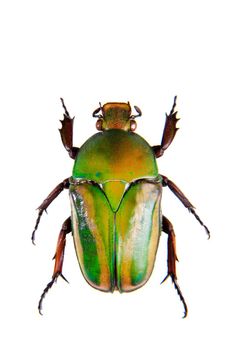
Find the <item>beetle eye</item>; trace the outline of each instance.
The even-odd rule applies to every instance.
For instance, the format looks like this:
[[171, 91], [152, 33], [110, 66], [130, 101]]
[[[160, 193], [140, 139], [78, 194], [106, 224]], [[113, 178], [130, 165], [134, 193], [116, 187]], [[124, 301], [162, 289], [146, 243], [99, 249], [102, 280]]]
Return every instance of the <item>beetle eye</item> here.
[[96, 123], [96, 126], [97, 130], [101, 131], [102, 130], [102, 126], [103, 122], [101, 119], [98, 119]]
[[130, 131], [135, 131], [137, 127], [137, 124], [135, 120], [131, 120], [130, 123]]

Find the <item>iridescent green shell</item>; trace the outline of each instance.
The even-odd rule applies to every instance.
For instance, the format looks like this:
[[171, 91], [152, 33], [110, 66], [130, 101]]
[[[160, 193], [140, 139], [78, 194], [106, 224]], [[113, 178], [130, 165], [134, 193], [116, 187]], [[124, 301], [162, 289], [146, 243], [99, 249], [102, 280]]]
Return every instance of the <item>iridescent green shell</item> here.
[[72, 212], [72, 221], [74, 241], [78, 259], [82, 272], [88, 283], [99, 290], [110, 291], [117, 289], [122, 292], [137, 289], [147, 281], [152, 271], [157, 250], [161, 229], [161, 211], [160, 206], [162, 186], [159, 179], [157, 165], [151, 148], [143, 138], [134, 133], [114, 129], [94, 134], [80, 149], [74, 165], [70, 189], [70, 193]]

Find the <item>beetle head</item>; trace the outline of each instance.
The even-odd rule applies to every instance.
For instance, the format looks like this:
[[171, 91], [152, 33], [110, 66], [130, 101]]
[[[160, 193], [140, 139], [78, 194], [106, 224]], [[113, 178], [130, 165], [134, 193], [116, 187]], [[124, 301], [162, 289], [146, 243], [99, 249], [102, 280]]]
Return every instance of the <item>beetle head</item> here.
[[131, 107], [129, 103], [111, 102], [103, 105], [96, 109], [93, 113], [93, 117], [97, 117], [98, 119], [96, 123], [96, 128], [101, 131], [105, 130], [116, 129], [121, 129], [127, 131], [135, 131], [137, 126], [134, 118], [141, 116], [141, 112], [139, 108], [135, 106], [134, 107], [137, 113], [136, 115], [131, 115]]

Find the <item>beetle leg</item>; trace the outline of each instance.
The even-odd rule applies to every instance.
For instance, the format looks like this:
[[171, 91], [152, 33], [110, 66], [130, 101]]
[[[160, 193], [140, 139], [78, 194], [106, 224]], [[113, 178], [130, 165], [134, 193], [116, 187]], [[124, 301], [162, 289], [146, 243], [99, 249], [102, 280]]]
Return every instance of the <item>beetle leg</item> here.
[[195, 208], [183, 193], [174, 183], [165, 176], [161, 175], [162, 177], [162, 183], [164, 187], [167, 186], [168, 186], [170, 190], [174, 193], [183, 204], [195, 217], [200, 224], [204, 227], [208, 236], [208, 240], [210, 237], [210, 232], [206, 225], [205, 225], [195, 211]]
[[187, 317], [188, 310], [187, 305], [183, 296], [180, 288], [177, 281], [176, 268], [176, 261], [178, 261], [176, 253], [176, 241], [173, 226], [169, 220], [164, 216], [163, 215], [162, 222], [162, 231], [168, 234], [168, 272], [162, 283], [170, 276], [174, 285], [175, 288], [183, 304], [184, 308], [184, 314], [183, 318]]
[[73, 159], [75, 159], [78, 152], [79, 148], [75, 147], [73, 147], [73, 124], [74, 118], [71, 118], [68, 111], [66, 107], [63, 99], [61, 98], [62, 105], [64, 109], [65, 113], [63, 114], [64, 118], [62, 121], [61, 119], [62, 127], [63, 128], [59, 129], [62, 141], [62, 142], [64, 146], [68, 152], [70, 157]]
[[165, 150], [169, 147], [173, 140], [178, 129], [176, 125], [179, 119], [175, 116], [177, 116], [177, 112], [175, 112], [176, 102], [177, 96], [175, 96], [173, 106], [168, 116], [166, 113], [166, 120], [162, 138], [161, 145], [153, 146], [152, 148], [154, 153], [157, 159], [163, 155]]
[[68, 178], [64, 180], [59, 184], [58, 184], [48, 196], [38, 208], [37, 208], [39, 211], [36, 223], [31, 237], [33, 244], [36, 244], [34, 243], [35, 237], [35, 233], [37, 229], [40, 222], [41, 217], [43, 213], [57, 196], [65, 189], [68, 189], [69, 187], [69, 178]]
[[57, 243], [56, 252], [54, 257], [55, 261], [54, 269], [51, 281], [49, 282], [43, 291], [38, 304], [38, 309], [40, 314], [42, 315], [42, 303], [45, 297], [45, 296], [49, 290], [57, 280], [57, 279], [60, 275], [66, 282], [68, 282], [62, 273], [62, 268], [63, 264], [65, 247], [66, 241], [66, 235], [71, 232], [71, 218], [69, 217], [70, 218], [66, 219], [62, 226], [58, 239]]

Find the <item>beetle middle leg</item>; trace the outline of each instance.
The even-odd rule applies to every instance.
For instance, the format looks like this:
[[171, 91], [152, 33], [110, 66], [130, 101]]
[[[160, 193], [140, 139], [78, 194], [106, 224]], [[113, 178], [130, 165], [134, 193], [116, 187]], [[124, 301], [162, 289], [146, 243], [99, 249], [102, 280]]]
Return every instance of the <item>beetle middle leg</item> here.
[[176, 125], [179, 119], [177, 117], [177, 112], [175, 112], [176, 102], [176, 100], [177, 96], [175, 96], [173, 105], [171, 110], [169, 114], [170, 115], [166, 114], [166, 120], [165, 124], [162, 138], [161, 145], [153, 146], [152, 149], [156, 157], [157, 158], [161, 157], [164, 153], [165, 150], [169, 147], [173, 140], [175, 136], [178, 129]]
[[65, 247], [66, 241], [66, 235], [71, 232], [71, 217], [68, 217], [63, 224], [58, 238], [55, 256], [54, 255], [55, 262], [54, 269], [51, 281], [49, 282], [43, 291], [38, 304], [38, 309], [41, 315], [42, 313], [42, 303], [45, 297], [45, 296], [49, 290], [57, 280], [57, 279], [60, 275], [66, 282], [68, 282], [62, 273], [62, 268], [63, 264]]
[[205, 229], [208, 236], [209, 239], [210, 237], [210, 232], [208, 228], [207, 227], [196, 213], [195, 210], [195, 208], [183, 193], [178, 187], [176, 187], [178, 186], [165, 176], [161, 175], [162, 177], [162, 183], [164, 187], [167, 186], [178, 198], [183, 204], [194, 216], [197, 220]]
[[178, 261], [176, 253], [176, 244], [175, 235], [174, 231], [173, 226], [169, 220], [164, 216], [162, 218], [162, 231], [168, 234], [168, 272], [162, 283], [170, 276], [174, 285], [175, 288], [183, 304], [184, 308], [184, 314], [183, 318], [187, 317], [188, 310], [187, 305], [183, 296], [180, 288], [177, 281], [176, 268], [176, 261]]
[[69, 178], [67, 178], [57, 185], [38, 208], [39, 211], [36, 223], [31, 237], [33, 244], [34, 244], [35, 237], [35, 233], [37, 229], [40, 222], [41, 217], [43, 213], [53, 201], [64, 189], [68, 189], [69, 187]]

